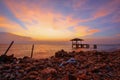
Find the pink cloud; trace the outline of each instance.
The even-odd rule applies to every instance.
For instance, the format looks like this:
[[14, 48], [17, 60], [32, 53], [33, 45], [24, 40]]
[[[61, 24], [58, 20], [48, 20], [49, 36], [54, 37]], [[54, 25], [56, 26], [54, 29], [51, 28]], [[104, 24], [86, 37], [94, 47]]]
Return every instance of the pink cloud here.
[[120, 21], [120, 11], [117, 11], [119, 12], [115, 12], [117, 13], [113, 16], [112, 17], [111, 22], [119, 23]]
[[115, 35], [118, 37], [120, 37], [120, 34]]
[[[111, 14], [115, 13], [119, 8], [120, 0], [111, 0], [113, 1], [106, 3], [108, 4], [102, 5], [99, 7], [92, 13], [90, 18], [84, 19], [79, 19], [80, 22], [87, 22], [92, 21], [97, 19], [102, 18]], [[114, 21], [112, 22], [119, 22], [119, 17], [117, 16], [118, 17], [114, 17]], [[113, 15], [116, 16], [116, 15], [117, 14]], [[115, 21], [115, 19], [116, 19], [116, 20]]]
[[100, 18], [111, 14], [115, 12], [117, 10], [120, 3], [120, 1], [118, 0], [114, 0], [112, 1], [107, 4], [103, 6], [99, 6], [101, 7], [97, 9], [99, 10], [95, 11], [95, 13], [93, 15], [94, 19]]
[[84, 7], [82, 6], [89, 0], [73, 0], [72, 6], [74, 10], [80, 9]]
[[107, 11], [107, 8], [106, 10], [102, 9], [100, 10], [98, 10], [94, 15], [94, 19], [95, 19], [106, 16], [112, 12]]

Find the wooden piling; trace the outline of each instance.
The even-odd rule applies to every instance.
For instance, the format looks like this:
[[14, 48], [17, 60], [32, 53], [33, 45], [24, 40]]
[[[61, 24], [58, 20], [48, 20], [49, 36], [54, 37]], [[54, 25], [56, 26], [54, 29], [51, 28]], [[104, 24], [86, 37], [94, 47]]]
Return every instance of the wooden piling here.
[[33, 57], [34, 45], [33, 43], [31, 53], [31, 59]]
[[87, 43], [86, 48], [89, 48], [91, 46], [88, 44]]
[[3, 55], [6, 55], [9, 50], [13, 44], [14, 42], [13, 40]]
[[97, 45], [95, 44], [93, 45], [94, 49], [97, 49]]

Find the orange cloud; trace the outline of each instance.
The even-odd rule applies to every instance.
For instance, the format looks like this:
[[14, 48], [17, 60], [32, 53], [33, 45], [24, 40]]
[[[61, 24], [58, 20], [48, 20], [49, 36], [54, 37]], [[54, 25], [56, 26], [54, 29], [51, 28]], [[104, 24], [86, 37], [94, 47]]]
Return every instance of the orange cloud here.
[[49, 39], [50, 40], [54, 39], [59, 40], [68, 38], [74, 33], [70, 31], [66, 28], [68, 28], [72, 26], [76, 26], [79, 22], [79, 21], [72, 18], [73, 17], [68, 15], [67, 17], [61, 14], [56, 12], [56, 13], [49, 10], [44, 11], [43, 9], [39, 7], [39, 8], [33, 4], [29, 5], [29, 6], [24, 2], [18, 4], [15, 2], [9, 1], [7, 2], [6, 0], [6, 4], [17, 18], [23, 22], [27, 28], [28, 29], [26, 35], [32, 37], [36, 39], [45, 40]]
[[101, 30], [95, 29], [89, 29], [89, 27], [87, 26], [79, 26], [75, 27], [75, 30], [76, 34], [75, 34], [77, 37], [82, 36], [92, 35], [100, 31]]
[[[57, 12], [53, 12], [52, 9], [45, 10], [37, 5], [32, 3], [29, 4], [29, 5], [24, 1], [20, 2], [19, 4], [14, 1], [7, 1], [5, 2], [8, 7], [17, 18], [24, 23], [25, 27], [27, 27], [27, 29], [26, 31], [22, 30], [21, 29], [21, 34], [17, 32], [20, 32], [18, 28], [16, 31], [16, 34], [20, 34], [21, 36], [23, 32], [27, 36], [32, 37], [36, 39], [45, 40], [61, 40], [68, 39], [72, 37], [76, 37], [83, 36], [92, 35], [100, 31], [101, 30], [95, 29], [89, 29], [89, 27], [87, 26], [78, 26], [79, 22], [85, 22], [89, 21], [94, 20], [97, 18], [99, 18], [105, 16], [109, 14], [109, 11], [104, 11], [106, 10], [102, 9], [95, 12], [92, 18], [84, 19], [86, 20], [78, 19], [74, 19], [72, 15], [65, 16], [62, 14]], [[76, 3], [74, 4], [77, 4], [76, 6], [74, 5], [74, 8], [77, 8], [86, 3], [84, 2], [87, 2], [82, 0], [80, 4], [79, 1]], [[72, 31], [68, 30], [69, 26], [70, 28], [71, 26], [75, 26], [74, 29], [76, 31]], [[19, 27], [21, 26], [16, 26]], [[15, 22], [14, 24], [16, 24]], [[11, 25], [13, 25], [12, 23]]]
[[[21, 25], [19, 25], [14, 22], [13, 22], [10, 20], [2, 16], [0, 16], [0, 28], [4, 28], [5, 30], [5, 31], [17, 34], [22, 34], [20, 33], [24, 31], [25, 33], [25, 30], [24, 29], [19, 26]], [[22, 35], [24, 35], [23, 32]]]

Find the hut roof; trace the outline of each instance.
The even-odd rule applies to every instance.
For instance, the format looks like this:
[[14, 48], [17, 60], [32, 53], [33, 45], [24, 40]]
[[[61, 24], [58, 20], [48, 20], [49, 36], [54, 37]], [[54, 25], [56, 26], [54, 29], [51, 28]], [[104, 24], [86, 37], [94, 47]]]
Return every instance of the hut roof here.
[[83, 39], [77, 38], [73, 38], [75, 39], [71, 39], [70, 41], [85, 41]]

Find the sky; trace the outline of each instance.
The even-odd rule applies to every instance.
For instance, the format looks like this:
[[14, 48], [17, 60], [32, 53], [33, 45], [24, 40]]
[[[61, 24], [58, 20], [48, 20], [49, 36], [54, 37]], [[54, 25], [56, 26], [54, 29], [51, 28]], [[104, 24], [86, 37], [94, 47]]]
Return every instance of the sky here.
[[9, 32], [18, 35], [30, 37], [36, 40], [44, 40], [53, 41], [68, 40], [72, 38], [78, 37], [79, 38], [101, 39], [118, 39], [120, 36], [120, 0], [0, 0], [0, 32]]

